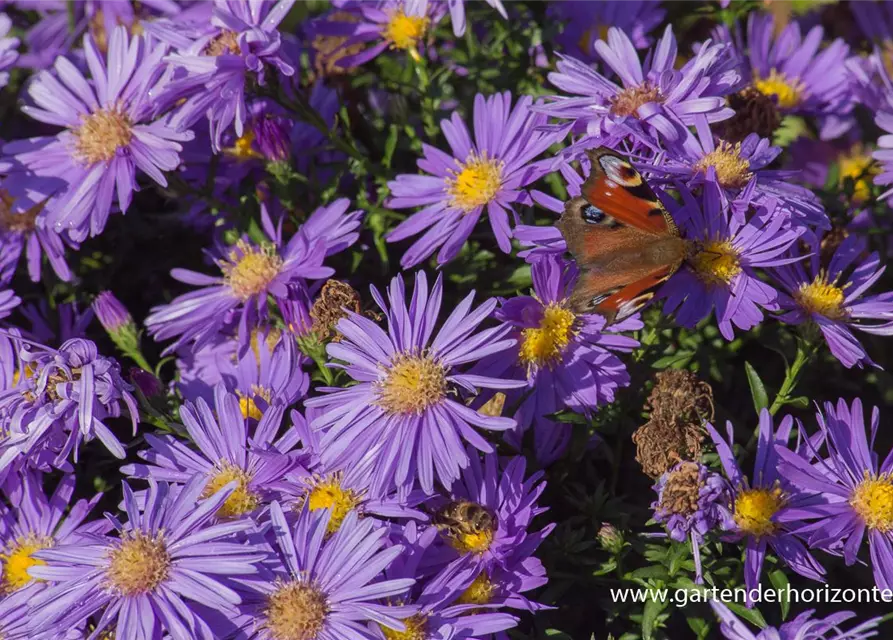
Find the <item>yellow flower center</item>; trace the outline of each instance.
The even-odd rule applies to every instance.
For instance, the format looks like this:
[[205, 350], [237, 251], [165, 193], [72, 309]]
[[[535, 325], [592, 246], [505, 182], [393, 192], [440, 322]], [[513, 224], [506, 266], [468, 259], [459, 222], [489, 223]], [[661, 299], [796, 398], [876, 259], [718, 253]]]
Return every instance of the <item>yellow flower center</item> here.
[[879, 477], [873, 478], [866, 473], [864, 480], [855, 488], [850, 498], [849, 503], [864, 522], [867, 527], [885, 533], [893, 529], [893, 481], [889, 475], [883, 475]]
[[13, 207], [15, 203], [15, 199], [4, 189], [0, 189], [0, 230], [4, 230], [15, 233], [26, 233], [34, 230], [37, 217], [44, 207], [46, 200], [38, 203], [32, 206], [26, 211], [14, 211]]
[[238, 483], [235, 489], [217, 511], [217, 515], [222, 518], [242, 515], [253, 511], [258, 505], [261, 497], [250, 489], [251, 475], [242, 469], [226, 461], [220, 461], [201, 495], [202, 499], [211, 497], [226, 485], [234, 481]]
[[360, 495], [356, 492], [342, 487], [340, 474], [333, 474], [316, 482], [307, 497], [308, 506], [311, 510], [330, 509], [330, 519], [327, 528], [330, 534], [338, 530], [346, 517], [361, 501]]
[[740, 188], [747, 184], [753, 175], [750, 169], [750, 164], [748, 160], [741, 157], [741, 143], [731, 144], [725, 141], [720, 141], [719, 145], [712, 151], [699, 160], [694, 166], [695, 172], [701, 172], [706, 174], [709, 167], [713, 167], [718, 181], [721, 186], [729, 188]]
[[387, 370], [384, 380], [376, 384], [377, 390], [377, 404], [390, 414], [420, 414], [431, 406], [439, 403], [445, 398], [448, 388], [445, 367], [427, 356], [417, 356], [404, 353], [397, 356]]
[[265, 291], [267, 287], [279, 273], [283, 265], [283, 261], [273, 246], [267, 245], [259, 247], [254, 247], [241, 239], [228, 256], [230, 262], [222, 262], [221, 267], [224, 274], [224, 282], [240, 300], [245, 301]]
[[480, 155], [472, 152], [458, 171], [451, 171], [455, 178], [447, 179], [447, 190], [453, 206], [467, 213], [490, 202], [496, 195], [502, 185], [502, 173], [504, 165], [502, 161], [487, 158], [486, 153]]
[[870, 199], [872, 178], [879, 173], [879, 169], [869, 153], [865, 152], [861, 145], [854, 145], [849, 152], [839, 157], [840, 173], [839, 183], [841, 187], [847, 178], [854, 180], [854, 200], [863, 201]]
[[776, 487], [772, 489], [749, 489], [741, 491], [736, 498], [734, 506], [734, 519], [740, 530], [751, 536], [758, 537], [771, 534], [775, 531], [776, 525], [771, 519], [783, 505], [784, 501], [781, 489]]
[[31, 557], [33, 553], [53, 546], [53, 539], [32, 535], [16, 539], [0, 556], [3, 576], [2, 585], [2, 594], [8, 594], [30, 584], [34, 579], [28, 574], [28, 569], [33, 566], [46, 566], [46, 561]]
[[467, 604], [486, 605], [490, 603], [495, 587], [486, 573], [481, 573], [461, 595], [458, 599], [457, 604]]
[[559, 362], [562, 354], [574, 334], [573, 327], [576, 317], [573, 312], [551, 302], [544, 310], [540, 326], [536, 328], [528, 328], [523, 330], [519, 355], [521, 362], [529, 366], [553, 366]]
[[120, 595], [129, 596], [151, 592], [167, 578], [170, 570], [171, 559], [161, 534], [154, 536], [148, 536], [139, 531], [135, 533], [125, 533], [119, 545], [109, 553], [109, 565], [106, 571], [106, 577], [111, 588]]
[[382, 626], [381, 630], [387, 640], [425, 640], [428, 638], [427, 627], [427, 618], [419, 614], [406, 619], [402, 621], [405, 626], [405, 631], [398, 631]]
[[795, 301], [809, 314], [815, 313], [836, 320], [843, 319], [848, 315], [844, 306], [845, 296], [843, 289], [832, 283], [828, 283], [825, 273], [819, 273], [811, 283], [801, 284], [799, 290], [794, 293]]
[[741, 272], [740, 262], [737, 252], [729, 241], [714, 240], [697, 246], [697, 250], [688, 261], [700, 279], [709, 284], [725, 285], [730, 283], [732, 279]]
[[315, 640], [322, 628], [328, 613], [328, 605], [323, 594], [310, 585], [299, 581], [282, 582], [269, 597], [265, 611], [265, 626], [273, 640]]
[[776, 97], [777, 101], [778, 107], [782, 109], [791, 109], [796, 107], [800, 104], [804, 97], [805, 85], [799, 78], [789, 78], [773, 68], [767, 78], [755, 77], [753, 85], [764, 95]]
[[663, 103], [663, 97], [657, 87], [646, 82], [642, 84], [624, 89], [620, 92], [611, 98], [611, 113], [618, 116], [627, 116], [636, 115], [638, 109], [645, 104], [654, 102]]
[[422, 16], [408, 16], [401, 9], [392, 14], [384, 32], [384, 36], [391, 44], [392, 48], [405, 50], [415, 48], [426, 32], [430, 22], [429, 18]]
[[585, 31], [584, 31], [577, 43], [578, 48], [583, 52], [589, 54], [593, 52], [594, 48], [594, 36], [597, 34], [599, 40], [606, 41], [610, 25], [594, 25]]
[[81, 126], [74, 130], [75, 144], [75, 155], [83, 162], [90, 165], [100, 162], [108, 162], [115, 157], [118, 149], [127, 146], [132, 140], [132, 124], [128, 116], [118, 109], [114, 109], [102, 109], [83, 117]]
[[223, 151], [228, 155], [242, 161], [253, 159], [262, 159], [263, 155], [252, 147], [256, 137], [254, 131], [249, 128], [244, 131], [243, 135], [236, 139], [232, 147], [227, 148]]
[[257, 385], [251, 385], [250, 394], [243, 394], [238, 391], [236, 392], [239, 397], [239, 403], [242, 415], [245, 419], [252, 418], [259, 421], [262, 417], [263, 413], [255, 402], [255, 398], [259, 397], [264, 399], [268, 404], [271, 400], [273, 393], [269, 390]]

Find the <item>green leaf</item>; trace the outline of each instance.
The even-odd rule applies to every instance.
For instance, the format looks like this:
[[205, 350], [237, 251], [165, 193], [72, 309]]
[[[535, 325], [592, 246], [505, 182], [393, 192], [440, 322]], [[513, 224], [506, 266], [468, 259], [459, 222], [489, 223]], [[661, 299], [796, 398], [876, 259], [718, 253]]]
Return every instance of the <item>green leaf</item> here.
[[802, 409], [808, 408], [810, 404], [810, 399], [805, 396], [799, 396], [788, 400], [786, 404], [794, 406], [795, 408]]
[[659, 565], [652, 565], [654, 566], [643, 567], [635, 570], [629, 573], [625, 576], [631, 579], [647, 580], [648, 579], [659, 579], [666, 580], [669, 576], [666, 568]]
[[654, 637], [653, 634], [658, 615], [661, 613], [666, 606], [666, 602], [661, 602], [654, 599], [650, 599], [645, 603], [642, 620], [642, 632], [643, 640], [650, 640]]
[[749, 362], [745, 362], [745, 369], [755, 409], [758, 415], [762, 409], [768, 408], [769, 404], [769, 399], [764, 384], [756, 371]]
[[761, 628], [765, 628], [767, 624], [761, 613], [756, 609], [749, 609], [743, 605], [727, 601], [726, 606], [739, 617], [744, 619], [752, 624]]
[[556, 629], [545, 629], [545, 635], [550, 638], [554, 638], [558, 640], [572, 640], [571, 636], [564, 632]]
[[655, 369], [668, 369], [666, 368], [681, 369], [690, 361], [694, 354], [692, 351], [684, 350], [675, 354], [662, 357], [653, 363], [652, 367]]
[[790, 608], [790, 603], [787, 596], [787, 587], [789, 582], [787, 576], [779, 569], [769, 573], [770, 581], [780, 595], [779, 600], [782, 615], [782, 619], [787, 619]]
[[395, 124], [391, 124], [389, 130], [389, 134], [384, 147], [384, 154], [382, 160], [383, 165], [390, 170], [393, 156], [399, 137], [399, 127]]

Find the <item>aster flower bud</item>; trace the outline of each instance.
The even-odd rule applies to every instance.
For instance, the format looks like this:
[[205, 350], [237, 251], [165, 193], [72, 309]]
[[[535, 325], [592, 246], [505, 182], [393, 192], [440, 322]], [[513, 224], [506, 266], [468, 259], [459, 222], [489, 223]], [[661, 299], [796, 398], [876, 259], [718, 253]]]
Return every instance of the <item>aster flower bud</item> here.
[[274, 163], [287, 161], [291, 156], [290, 134], [292, 127], [291, 121], [283, 117], [268, 114], [257, 119], [253, 126], [255, 137], [255, 144], [262, 155], [270, 162]]
[[622, 534], [615, 526], [609, 523], [603, 523], [597, 533], [597, 539], [602, 549], [613, 554], [619, 553], [623, 546], [624, 542]]
[[116, 296], [110, 291], [102, 291], [95, 299], [92, 306], [96, 316], [106, 331], [111, 335], [124, 331], [131, 327], [135, 327], [133, 319], [129, 312]]
[[131, 382], [147, 399], [151, 399], [162, 394], [164, 389], [161, 383], [155, 375], [139, 367], [132, 367], [129, 371], [129, 378]]

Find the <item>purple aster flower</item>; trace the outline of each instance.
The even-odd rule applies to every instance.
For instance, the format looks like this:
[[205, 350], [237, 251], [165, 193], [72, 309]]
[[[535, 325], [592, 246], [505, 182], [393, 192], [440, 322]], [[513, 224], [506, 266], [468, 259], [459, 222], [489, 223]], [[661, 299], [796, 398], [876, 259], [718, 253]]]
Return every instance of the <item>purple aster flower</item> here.
[[[494, 610], [502, 603], [475, 604], [474, 599], [484, 600], [487, 588], [473, 588], [475, 575], [482, 575], [476, 567], [460, 560], [438, 566], [431, 575], [431, 554], [437, 554], [438, 528], [431, 526], [420, 529], [416, 522], [410, 520], [401, 533], [400, 542], [407, 550], [393, 562], [386, 573], [390, 579], [412, 578], [428, 574], [426, 580], [417, 582], [406, 600], [400, 602], [415, 609], [415, 613], [403, 620], [406, 630], [403, 637], [412, 639], [421, 638], [428, 640], [473, 640], [517, 626], [518, 618], [508, 613]], [[395, 640], [401, 636], [385, 634], [385, 640]], [[496, 600], [504, 599], [496, 596]]]
[[[815, 26], [803, 37], [798, 21], [790, 21], [776, 37], [776, 26], [772, 14], [750, 13], [747, 25], [748, 59], [742, 61], [742, 76], [751, 78], [752, 86], [762, 93], [775, 99], [777, 107], [782, 114], [793, 113], [803, 115], [832, 117], [836, 127], [823, 127], [823, 138], [830, 139], [841, 134], [849, 125], [838, 119], [848, 113], [853, 104], [846, 61], [849, 48], [840, 37], [819, 52], [824, 34], [822, 26]], [[745, 50], [743, 46], [739, 46], [740, 52]]]
[[238, 396], [243, 416], [258, 420], [270, 405], [289, 406], [305, 394], [309, 386], [309, 377], [302, 369], [305, 360], [292, 337], [278, 329], [256, 329], [244, 337], [219, 337], [199, 349], [185, 348], [184, 358], [178, 361], [181, 377], [176, 386], [186, 399], [194, 402], [200, 397], [213, 403], [214, 387], [221, 383]]
[[77, 248], [76, 244], [65, 239], [48, 226], [45, 204], [55, 189], [65, 189], [65, 182], [51, 178], [31, 178], [27, 180], [15, 179], [6, 179], [0, 189], [0, 271], [0, 277], [11, 277], [20, 259], [24, 253], [29, 277], [34, 282], [40, 281], [42, 257], [45, 256], [56, 274], [62, 280], [69, 281], [73, 277], [65, 259], [65, 243]]
[[111, 524], [104, 520], [84, 524], [85, 519], [101, 497], [100, 493], [89, 501], [82, 499], [70, 504], [75, 488], [75, 475], [64, 474], [49, 497], [44, 494], [42, 474], [31, 469], [8, 477], [3, 489], [13, 508], [0, 515], [0, 557], [3, 567], [3, 576], [0, 590], [5, 596], [35, 584], [33, 578], [28, 572], [28, 568], [45, 563], [32, 556], [36, 551], [86, 540], [90, 534], [103, 534], [111, 528]]
[[470, 464], [462, 473], [462, 478], [453, 485], [449, 498], [453, 505], [457, 501], [470, 502], [485, 510], [492, 520], [491, 526], [475, 532], [454, 530], [448, 526], [440, 525], [442, 539], [448, 544], [437, 548], [438, 554], [446, 551], [445, 558], [452, 559], [459, 553], [461, 563], [474, 568], [458, 603], [494, 606], [506, 606], [532, 611], [543, 607], [528, 600], [522, 593], [540, 587], [548, 582], [545, 569], [533, 553], [554, 528], [553, 523], [536, 532], [530, 531], [532, 520], [547, 509], [536, 504], [545, 487], [542, 471], [525, 478], [526, 460], [520, 456], [509, 459], [500, 466], [496, 453], [480, 457], [469, 450]]
[[712, 600], [711, 605], [720, 621], [720, 630], [724, 637], [731, 640], [864, 640], [878, 635], [877, 626], [881, 623], [881, 618], [874, 618], [846, 630], [842, 629], [842, 624], [855, 618], [856, 613], [845, 611], [832, 614], [824, 618], [814, 618], [815, 610], [805, 611], [787, 623], [782, 624], [779, 628], [765, 627], [756, 635], [723, 603]]
[[51, 310], [45, 299], [40, 299], [37, 304], [24, 304], [19, 311], [20, 315], [30, 322], [31, 326], [28, 331], [23, 331], [23, 336], [43, 344], [60, 344], [75, 338], [84, 338], [88, 327], [93, 320], [94, 314], [92, 308], [88, 307], [81, 311], [76, 302], [63, 303]]
[[122, 467], [122, 473], [138, 478], [150, 478], [160, 482], [185, 484], [198, 474], [207, 481], [202, 496], [206, 497], [215, 493], [221, 488], [235, 482], [235, 488], [220, 508], [217, 516], [229, 518], [250, 514], [263, 504], [278, 496], [277, 488], [284, 476], [300, 465], [301, 459], [291, 452], [298, 440], [291, 431], [278, 437], [285, 407], [279, 406], [269, 407], [257, 423], [243, 416], [238, 397], [219, 385], [215, 388], [213, 411], [203, 399], [185, 403], [179, 413], [188, 435], [198, 448], [197, 452], [184, 441], [174, 436], [144, 434], [149, 447], [138, 454], [147, 464], [133, 464]]
[[18, 53], [17, 49], [20, 42], [18, 38], [14, 37], [8, 37], [12, 26], [12, 21], [6, 13], [0, 13], [0, 88], [4, 87], [8, 84], [9, 78], [9, 72], [6, 70], [15, 65], [18, 57]]
[[577, 268], [558, 255], [546, 255], [532, 264], [533, 295], [516, 297], [505, 301], [495, 315], [517, 341], [510, 354], [500, 353], [481, 362], [473, 371], [488, 376], [526, 380], [523, 388], [505, 392], [505, 405], [518, 406], [515, 416], [518, 428], [506, 434], [508, 441], [519, 450], [524, 432], [533, 427], [537, 459], [544, 464], [552, 462], [563, 454], [570, 437], [571, 425], [547, 417], [566, 409], [590, 415], [600, 406], [613, 401], [617, 389], [629, 384], [629, 376], [625, 366], [613, 352], [630, 352], [639, 342], [618, 333], [641, 328], [642, 324], [635, 318], [627, 319], [605, 331], [605, 318], [595, 314], [578, 314], [570, 309], [569, 298], [579, 274]]
[[4, 284], [0, 282], [0, 319], [7, 317], [21, 302], [21, 300], [12, 289], [8, 289], [4, 288]]
[[736, 527], [728, 506], [732, 503], [729, 484], [720, 476], [711, 472], [704, 466], [694, 462], [682, 461], [661, 476], [654, 488], [659, 498], [650, 506], [654, 511], [654, 520], [664, 525], [670, 538], [678, 542], [690, 541], [695, 564], [697, 581], [701, 583], [702, 575], [699, 547], [706, 534], [714, 529], [727, 530]]
[[778, 449], [781, 475], [807, 495], [821, 498], [800, 509], [802, 518], [816, 521], [802, 528], [811, 546], [842, 554], [847, 565], [855, 563], [864, 540], [868, 538], [871, 562], [877, 586], [882, 589], [893, 589], [893, 459], [893, 455], [887, 455], [882, 462], [872, 450], [880, 422], [879, 409], [873, 408], [870, 420], [870, 437], [866, 437], [866, 424], [861, 401], [855, 398], [850, 406], [841, 398], [836, 406], [828, 401], [824, 405], [824, 413], [817, 413], [817, 421], [827, 449], [826, 457], [813, 450], [818, 459], [814, 462]]
[[193, 340], [199, 348], [211, 339], [223, 328], [238, 320], [240, 332], [245, 333], [268, 316], [268, 295], [283, 299], [288, 296], [290, 284], [306, 279], [317, 279], [331, 276], [335, 272], [322, 264], [327, 254], [347, 245], [358, 236], [354, 231], [359, 224], [359, 212], [343, 215], [347, 207], [347, 200], [340, 200], [313, 213], [307, 224], [286, 243], [282, 239], [282, 220], [275, 226], [263, 205], [261, 211], [262, 227], [270, 241], [259, 245], [244, 237], [230, 247], [218, 247], [216, 261], [222, 272], [221, 276], [211, 276], [184, 269], [175, 269], [170, 274], [180, 282], [201, 286], [198, 290], [179, 296], [169, 304], [154, 308], [145, 321], [151, 335], [158, 341], [180, 336], [169, 351]]
[[[692, 189], [708, 183], [720, 188], [723, 204], [740, 197], [742, 201], [732, 210], [742, 223], [749, 203], [778, 206], [779, 214], [784, 213], [807, 225], [820, 228], [829, 228], [828, 218], [818, 198], [811, 190], [799, 185], [790, 184], [795, 172], [765, 169], [780, 153], [781, 149], [755, 134], [749, 134], [742, 140], [733, 144], [723, 140], [715, 140], [706, 118], [698, 115], [695, 119], [696, 135], [688, 134], [682, 143], [672, 147], [653, 162], [640, 164], [638, 168], [658, 182], [682, 181]], [[742, 196], [746, 191], [751, 195], [746, 200]]]
[[285, 76], [294, 75], [295, 67], [281, 49], [281, 36], [277, 28], [293, 6], [294, 0], [265, 1], [248, 3], [237, 0], [215, 0], [210, 24], [192, 23], [185, 26], [200, 29], [198, 37], [178, 53], [167, 56], [165, 60], [175, 67], [185, 69], [187, 76], [172, 81], [159, 101], [166, 103], [188, 96], [173, 120], [183, 128], [190, 127], [201, 117], [206, 116], [209, 122], [213, 149], [217, 152], [221, 147], [222, 135], [234, 124], [236, 136], [242, 137], [248, 113], [245, 101], [247, 80], [255, 76], [259, 84], [264, 85], [268, 65]]
[[486, 207], [491, 227], [500, 249], [506, 253], [511, 252], [509, 211], [517, 218], [513, 204], [533, 204], [525, 187], [551, 170], [551, 160], [534, 162], [547, 148], [565, 137], [568, 127], [557, 127], [551, 133], [539, 130], [547, 121], [546, 116], [531, 111], [532, 97], [522, 97], [512, 109], [511, 93], [505, 93], [487, 97], [477, 94], [474, 105], [474, 141], [458, 112], [440, 124], [451, 149], [450, 154], [423, 144], [424, 157], [418, 161], [419, 168], [431, 175], [400, 175], [388, 185], [392, 194], [387, 206], [394, 208], [423, 207], [388, 234], [387, 241], [394, 242], [425, 232], [402, 256], [401, 263], [405, 269], [417, 264], [439, 249], [438, 264], [445, 264], [458, 254]]
[[382, 599], [399, 597], [416, 582], [412, 577], [384, 578], [381, 573], [404, 551], [401, 545], [385, 546], [388, 529], [376, 524], [375, 519], [359, 519], [355, 513], [348, 514], [335, 533], [327, 536], [329, 516], [328, 511], [301, 510], [294, 527], [290, 526], [280, 505], [275, 501], [270, 507], [270, 533], [278, 562], [247, 584], [255, 591], [245, 595], [240, 616], [231, 622], [233, 629], [224, 630], [248, 640], [276, 640], [295, 638], [307, 640], [376, 640], [382, 636], [372, 630], [381, 627], [402, 633], [406, 628], [401, 621], [414, 611], [409, 607], [392, 607], [380, 603]]
[[351, 312], [336, 325], [344, 339], [327, 344], [328, 355], [336, 362], [329, 366], [343, 369], [358, 384], [345, 388], [323, 388], [324, 396], [306, 400], [304, 405], [325, 411], [311, 425], [325, 432], [320, 437], [322, 462], [327, 465], [347, 465], [369, 450], [382, 444], [375, 466], [375, 489], [394, 484], [407, 491], [418, 481], [425, 493], [433, 494], [435, 476], [445, 488], [451, 486], [469, 462], [462, 440], [487, 453], [493, 448], [473, 427], [501, 431], [515, 426], [513, 419], [486, 416], [466, 406], [456, 394], [461, 392], [474, 393], [480, 388], [506, 389], [524, 383], [470, 374], [463, 366], [512, 347], [514, 341], [506, 337], [508, 328], [477, 329], [497, 305], [493, 299], [472, 310], [474, 292], [461, 301], [435, 334], [435, 324], [441, 308], [443, 278], [439, 276], [431, 291], [424, 272], [417, 272], [409, 309], [406, 304], [403, 276], [394, 277], [387, 292], [387, 302], [374, 286], [371, 294], [387, 319], [387, 332], [366, 317]]
[[[376, 517], [382, 520], [393, 518], [407, 518], [426, 519], [425, 514], [414, 508], [428, 497], [421, 491], [413, 491], [407, 496], [400, 496], [393, 487], [377, 488], [373, 485], [375, 466], [382, 444], [366, 452], [360, 459], [344, 467], [329, 467], [321, 463], [318, 437], [309, 427], [307, 420], [296, 411], [291, 411], [292, 430], [296, 432], [302, 443], [302, 453], [310, 453], [306, 469], [296, 469], [288, 475], [282, 489], [286, 497], [282, 502], [298, 513], [305, 507], [312, 511], [323, 509], [330, 511], [328, 526], [330, 532], [336, 531], [349, 513], [356, 512], [361, 518]], [[320, 412], [309, 409], [308, 415], [313, 416]]]
[[874, 295], [865, 295], [867, 291], [881, 276], [886, 268], [880, 265], [878, 252], [867, 255], [867, 241], [863, 236], [851, 235], [843, 240], [832, 256], [826, 268], [821, 264], [818, 238], [813, 238], [809, 243], [814, 252], [804, 260], [774, 269], [774, 275], [788, 295], [779, 293], [780, 308], [785, 312], [779, 319], [790, 324], [814, 323], [821, 331], [833, 355], [845, 366], [849, 368], [855, 365], [874, 364], [851, 330], [856, 329], [870, 334], [893, 335], [893, 293], [886, 292]]
[[121, 378], [119, 365], [115, 360], [101, 356], [93, 342], [83, 339], [70, 339], [57, 350], [30, 342], [22, 342], [19, 354], [21, 366], [17, 384], [0, 392], [0, 414], [9, 415], [8, 428], [1, 443], [0, 470], [5, 469], [20, 456], [29, 457], [43, 449], [52, 450], [56, 455], [53, 465], [63, 465], [71, 451], [77, 461], [80, 443], [98, 438], [113, 455], [124, 459], [125, 452], [121, 443], [104, 422], [108, 417], [120, 417], [122, 402], [129, 412], [134, 434], [139, 420], [136, 401], [130, 392], [132, 388]]
[[233, 536], [256, 526], [248, 519], [217, 523], [215, 515], [236, 488], [234, 481], [203, 501], [200, 497], [204, 489], [205, 477], [198, 476], [176, 493], [166, 484], [151, 480], [143, 511], [139, 509], [136, 498], [127, 483], [123, 483], [124, 505], [129, 521], [122, 523], [112, 516], [107, 516], [118, 531], [118, 537], [94, 536], [88, 544], [83, 541], [36, 552], [35, 556], [46, 564], [32, 566], [29, 571], [32, 576], [52, 583], [32, 598], [33, 613], [40, 628], [72, 628], [92, 617], [95, 624], [94, 635], [113, 628], [117, 638], [159, 638], [166, 633], [178, 640], [193, 638], [210, 639], [218, 637], [187, 600], [234, 615], [241, 600], [239, 594], [225, 584], [226, 576], [250, 576], [258, 571], [257, 563], [268, 556], [262, 548], [250, 547], [232, 540]]
[[35, 81], [29, 84], [28, 93], [36, 105], [21, 107], [25, 113], [39, 121], [67, 128], [56, 136], [18, 140], [3, 146], [5, 170], [15, 175], [24, 170], [42, 176], [57, 177], [67, 182], [68, 188], [47, 202], [47, 222], [57, 231], [65, 231], [76, 241], [101, 233], [115, 202], [121, 211], [126, 212], [136, 188], [136, 168], [162, 186], [168, 185], [163, 172], [175, 169], [180, 161], [181, 141], [192, 139], [192, 133], [179, 131], [163, 120], [151, 120], [151, 97], [163, 70], [161, 62], [165, 47], [152, 44], [144, 37], [129, 38], [125, 28], [119, 27], [111, 35], [107, 62], [102, 58], [91, 38], [85, 37], [84, 49], [92, 83], [66, 58], [59, 57], [54, 66], [58, 78], [49, 72], [40, 72]]
[[[467, 0], [447, 0], [452, 22], [454, 35], [458, 37], [464, 35], [466, 24], [465, 5]], [[505, 19], [509, 19], [502, 0], [484, 0], [488, 5], [496, 10]]]
[[[55, 629], [45, 633], [36, 633], [32, 627], [34, 619], [31, 613], [31, 601], [32, 592], [28, 590], [22, 590], [0, 599], [0, 631], [7, 640], [53, 640], [60, 637]], [[61, 637], [70, 640], [70, 634]]]
[[596, 3], [579, 2], [574, 0], [563, 0], [549, 4], [547, 11], [548, 15], [564, 22], [564, 27], [556, 38], [557, 45], [566, 53], [585, 62], [594, 62], [598, 60], [595, 50], [596, 40], [606, 40], [609, 27], [615, 27], [627, 34], [635, 47], [641, 49], [649, 47], [653, 41], [649, 33], [663, 22], [666, 12], [656, 0], [612, 0]]
[[[424, 0], [379, 0], [372, 2], [357, 0], [347, 0], [340, 3], [333, 20], [320, 21], [315, 24], [315, 31], [321, 35], [345, 39], [338, 49], [345, 51], [346, 55], [340, 56], [336, 63], [338, 67], [348, 68], [365, 64], [389, 48], [405, 51], [416, 60], [421, 60], [420, 50], [433, 31], [433, 27], [446, 15], [447, 8], [443, 2]], [[345, 14], [354, 18], [350, 20], [345, 19]]]
[[[881, 169], [873, 181], [880, 185], [893, 185], [893, 100], [887, 109], [876, 114], [875, 122], [886, 134], [880, 136], [877, 142], [878, 149], [871, 156], [880, 163]], [[890, 198], [893, 194], [893, 187], [882, 195], [883, 198]]]
[[[800, 514], [801, 500], [779, 473], [780, 451], [786, 449], [794, 422], [792, 416], [786, 416], [775, 431], [771, 414], [765, 408], [760, 412], [756, 460], [753, 475], [749, 478], [742, 472], [732, 452], [733, 436], [732, 424], [727, 422], [727, 440], [708, 422], [706, 428], [714, 443], [724, 471], [731, 485], [733, 493], [731, 507], [733, 523], [732, 533], [734, 538], [745, 539], [744, 575], [750, 605], [750, 590], [757, 587], [768, 547], [772, 548], [777, 556], [797, 573], [813, 580], [823, 581], [824, 570], [792, 531], [796, 526], [796, 519]], [[800, 458], [803, 454], [799, 452], [790, 452], [790, 457]]]
[[[681, 190], [684, 205], [675, 212], [675, 218], [689, 244], [689, 256], [679, 271], [659, 290], [658, 295], [666, 299], [664, 313], [676, 313], [676, 322], [683, 326], [692, 327], [716, 310], [717, 322], [721, 333], [728, 341], [734, 338], [733, 326], [746, 331], [759, 324], [763, 318], [762, 309], [778, 310], [778, 292], [759, 278], [756, 268], [784, 265], [801, 259], [787, 254], [802, 232], [802, 227], [790, 227], [786, 216], [777, 214], [775, 201], [769, 200], [747, 219], [739, 219], [733, 212], [743, 200], [743, 209], [748, 207], [750, 189], [746, 189], [741, 199], [723, 207], [720, 188], [714, 183], [707, 183], [699, 203], [686, 188]], [[707, 174], [715, 173], [711, 167]]]
[[695, 115], [702, 114], [711, 122], [723, 121], [734, 113], [726, 106], [724, 96], [734, 90], [738, 80], [737, 72], [725, 69], [728, 45], [707, 43], [699, 49], [694, 58], [676, 71], [676, 41], [670, 24], [652, 51], [648, 53], [644, 68], [630, 38], [622, 31], [613, 27], [608, 30], [608, 41], [597, 40], [595, 50], [603, 62], [621, 79], [622, 87], [581, 61], [571, 57], [561, 56], [557, 66], [558, 71], [549, 74], [549, 81], [570, 96], [556, 96], [538, 110], [554, 117], [573, 120], [591, 136], [620, 135], [633, 135], [640, 141], [655, 145], [659, 137], [672, 142], [685, 136], [685, 127], [692, 124]]

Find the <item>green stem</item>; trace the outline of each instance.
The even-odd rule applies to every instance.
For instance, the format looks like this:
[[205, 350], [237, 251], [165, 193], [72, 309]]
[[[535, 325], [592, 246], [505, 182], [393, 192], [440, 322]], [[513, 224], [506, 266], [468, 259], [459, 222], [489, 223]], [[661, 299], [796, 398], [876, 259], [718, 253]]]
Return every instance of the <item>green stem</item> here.
[[137, 350], [126, 354], [129, 358], [133, 360], [139, 367], [148, 373], [152, 373], [153, 369], [147, 360], [141, 352]]
[[815, 353], [816, 349], [814, 345], [806, 342], [803, 338], [798, 338], [797, 352], [793, 364], [787, 369], [785, 379], [774, 400], [769, 409], [770, 413], [774, 416], [791, 398], [791, 396], [799, 381], [804, 367], [812, 358]]

